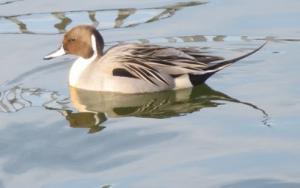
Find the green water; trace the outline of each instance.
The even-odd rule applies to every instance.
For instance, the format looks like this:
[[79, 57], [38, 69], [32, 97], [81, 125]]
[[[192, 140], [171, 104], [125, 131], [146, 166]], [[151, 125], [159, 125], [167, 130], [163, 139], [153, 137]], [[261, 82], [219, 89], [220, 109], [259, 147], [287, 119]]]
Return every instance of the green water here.
[[[220, 188], [292, 188], [300, 187], [300, 149], [300, 88], [299, 64], [300, 34], [299, 18], [300, 14], [300, 2], [296, 0], [261, 1], [213, 0], [207, 2], [195, 1], [154, 0], [142, 1], [127, 0], [114, 2], [106, 0], [94, 2], [70, 1], [41, 1], [19, 0], [14, 1], [0, 0], [0, 182], [0, 188], [17, 188], [21, 187], [42, 188], [69, 188], [130, 187], [197, 187]], [[128, 96], [113, 94], [103, 94], [78, 90], [70, 90], [67, 84], [68, 71], [75, 58], [68, 56], [49, 61], [42, 61], [43, 57], [58, 46], [64, 32], [76, 24], [95, 24], [103, 35], [107, 48], [118, 43], [127, 42], [152, 43], [173, 46], [189, 46], [198, 47], [210, 53], [230, 58], [246, 53], [268, 40], [268, 44], [257, 53], [218, 73], [208, 80], [206, 84], [199, 87], [176, 91]]]

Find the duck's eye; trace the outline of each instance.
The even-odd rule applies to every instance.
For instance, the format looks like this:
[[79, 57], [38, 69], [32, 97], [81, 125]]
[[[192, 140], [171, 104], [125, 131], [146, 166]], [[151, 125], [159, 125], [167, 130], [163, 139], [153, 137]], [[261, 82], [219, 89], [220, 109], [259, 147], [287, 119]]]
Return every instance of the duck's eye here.
[[72, 42], [76, 41], [76, 39], [75, 38], [71, 38], [67, 41]]

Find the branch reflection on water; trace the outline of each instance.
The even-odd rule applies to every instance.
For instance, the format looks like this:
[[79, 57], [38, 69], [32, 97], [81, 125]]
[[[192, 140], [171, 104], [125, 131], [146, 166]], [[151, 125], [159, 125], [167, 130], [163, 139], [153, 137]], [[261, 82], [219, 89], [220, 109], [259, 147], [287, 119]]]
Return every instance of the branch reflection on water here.
[[109, 93], [88, 91], [70, 88], [70, 99], [59, 95], [58, 93], [40, 89], [28, 89], [17, 87], [5, 91], [0, 93], [0, 108], [2, 112], [15, 112], [28, 107], [38, 106], [43, 107], [49, 110], [55, 110], [64, 116], [72, 128], [85, 128], [89, 129], [89, 133], [99, 132], [105, 127], [101, 124], [109, 118], [135, 116], [133, 117], [152, 118], [167, 118], [176, 116], [180, 116], [207, 108], [217, 107], [227, 102], [231, 102], [246, 105], [262, 113], [263, 117], [262, 121], [264, 125], [268, 125], [268, 114], [262, 109], [250, 103], [240, 101], [229, 96], [221, 92], [213, 90], [205, 84], [200, 86], [176, 91], [167, 91], [154, 93], [136, 94], [125, 94]]
[[[0, 16], [0, 34], [33, 34], [37, 35], [50, 34], [60, 34], [73, 27], [79, 24], [91, 24], [95, 26], [100, 30], [104, 30], [133, 27], [144, 24], [160, 21], [160, 20], [172, 17], [175, 13], [185, 8], [195, 6], [206, 4], [204, 1], [192, 1], [188, 2], [181, 2], [165, 6], [144, 8], [129, 8], [115, 9], [93, 10], [83, 10], [42, 13], [32, 13], [16, 15], [8, 15]], [[273, 36], [254, 36], [250, 38], [246, 36], [204, 35], [195, 35], [193, 36], [183, 36], [135, 40], [136, 42], [149, 43], [157, 41], [166, 41], [170, 43], [185, 41], [183, 42], [200, 42], [213, 41], [217, 42], [228, 41], [246, 41], [248, 42], [252, 40], [266, 40], [275, 42], [290, 41], [288, 42], [300, 41], [298, 38], [280, 38]], [[114, 42], [121, 43], [125, 41], [116, 41]], [[16, 1], [7, 1], [7, 3], [14, 2]]]
[[53, 34], [64, 33], [68, 29], [78, 24], [92, 24], [101, 30], [120, 28], [132, 27], [143, 24], [157, 21], [171, 17], [178, 11], [184, 8], [204, 4], [206, 2], [198, 1], [193, 1], [189, 2], [181, 2], [160, 7], [142, 8], [138, 9], [134, 8], [117, 9], [103, 10], [90, 10], [68, 11], [60, 12], [40, 13], [0, 16], [0, 23], [2, 26], [0, 33], [11, 33], [18, 34], [16, 33], [37, 34]]

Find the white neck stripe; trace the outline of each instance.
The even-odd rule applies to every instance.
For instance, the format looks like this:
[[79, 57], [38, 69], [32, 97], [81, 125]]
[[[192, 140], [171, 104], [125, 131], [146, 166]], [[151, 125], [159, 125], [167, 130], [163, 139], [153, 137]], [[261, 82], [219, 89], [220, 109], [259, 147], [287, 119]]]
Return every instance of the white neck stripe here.
[[96, 39], [93, 33], [91, 36], [92, 47], [93, 51], [93, 56], [96, 54], [97, 57], [98, 53], [96, 42]]

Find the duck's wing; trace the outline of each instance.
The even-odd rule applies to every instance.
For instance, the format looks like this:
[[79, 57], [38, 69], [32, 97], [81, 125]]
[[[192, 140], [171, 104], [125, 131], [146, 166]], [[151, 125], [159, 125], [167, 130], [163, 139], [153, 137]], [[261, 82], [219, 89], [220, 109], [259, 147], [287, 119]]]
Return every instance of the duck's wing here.
[[109, 63], [113, 63], [115, 67], [112, 73], [116, 76], [123, 76], [136, 78], [144, 80], [150, 83], [158, 86], [163, 84], [164, 85], [170, 85], [173, 81], [172, 77], [176, 77], [185, 74], [193, 73], [194, 74], [200, 74], [203, 72], [203, 68], [207, 67], [207, 63], [200, 62], [194, 57], [178, 49], [174, 48], [155, 45], [131, 44], [123, 44], [110, 48], [104, 55], [101, 59], [105, 62]]
[[167, 47], [155, 45], [133, 44], [126, 44], [124, 45], [120, 45], [113, 48], [108, 51], [108, 54], [114, 54], [119, 58], [115, 58], [113, 62], [117, 62], [121, 63], [125, 65], [129, 64], [132, 66], [148, 66], [161, 72], [171, 75], [179, 75], [191, 73], [196, 74], [201, 74], [205, 68], [207, 68], [209, 63], [219, 60], [222, 60], [223, 58], [215, 56], [208, 55], [196, 49], [192, 48], [181, 48]]
[[[183, 75], [196, 75], [197, 79], [205, 81], [209, 76], [231, 64], [254, 53], [259, 50], [262, 46], [251, 52], [235, 59], [224, 61], [222, 57], [208, 55], [194, 48], [177, 48], [154, 45], [134, 44], [123, 44], [112, 48], [106, 52], [106, 61], [119, 64], [129, 75], [149, 82], [155, 85], [170, 84], [170, 77], [173, 78]], [[201, 79], [198, 78], [200, 75]], [[215, 63], [216, 61], [220, 62]]]
[[191, 48], [175, 48], [193, 57], [199, 61], [197, 62], [201, 62], [207, 64], [222, 60], [224, 60], [224, 58], [219, 56], [215, 56], [208, 54], [208, 52], [203, 51], [199, 50], [201, 49], [195, 48], [189, 47]]

